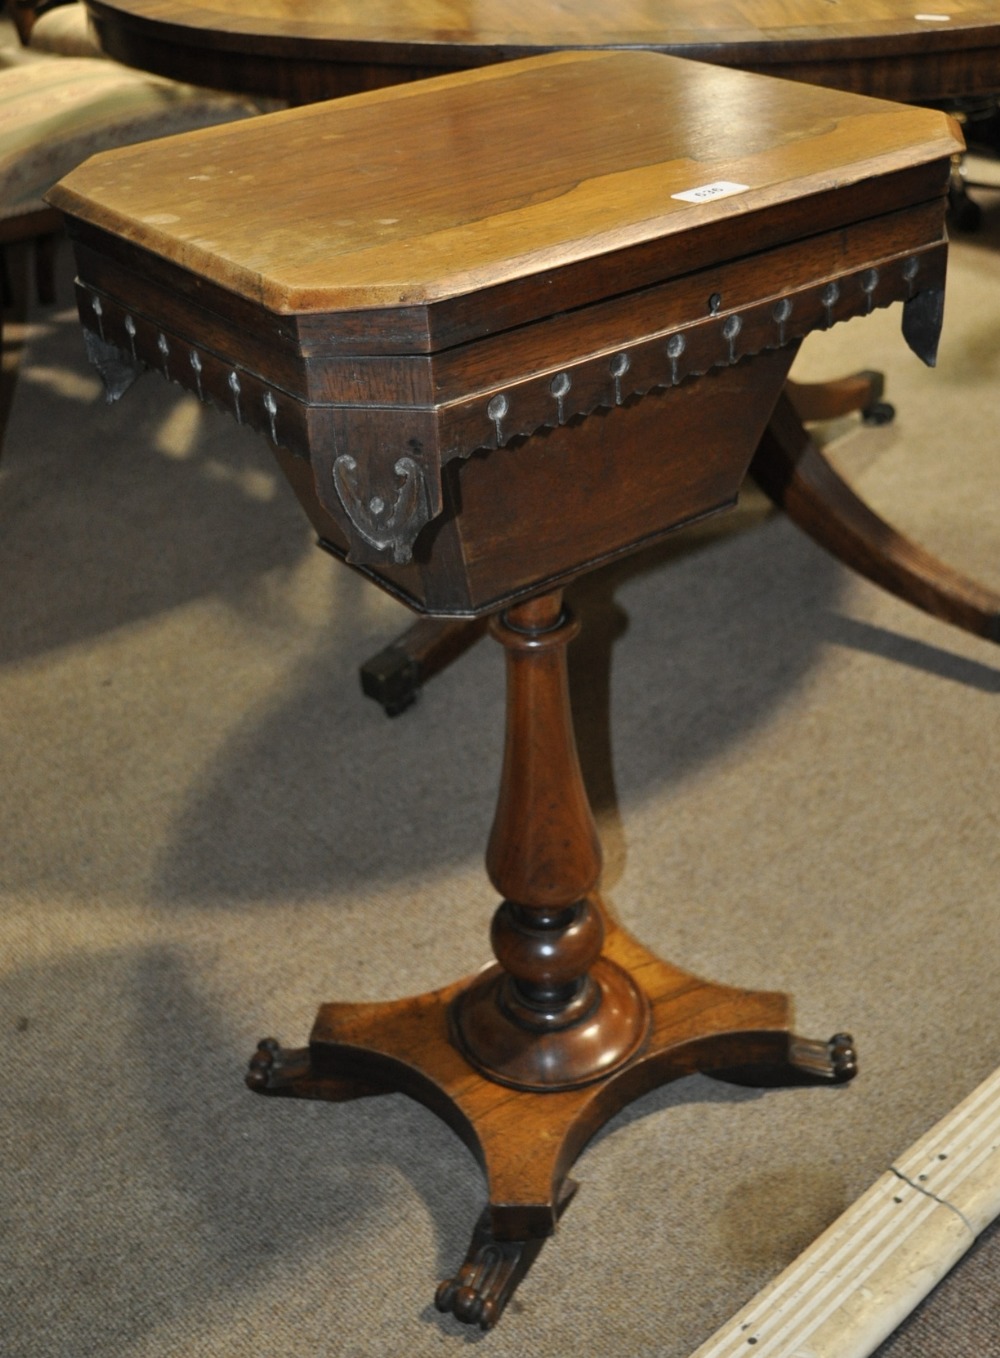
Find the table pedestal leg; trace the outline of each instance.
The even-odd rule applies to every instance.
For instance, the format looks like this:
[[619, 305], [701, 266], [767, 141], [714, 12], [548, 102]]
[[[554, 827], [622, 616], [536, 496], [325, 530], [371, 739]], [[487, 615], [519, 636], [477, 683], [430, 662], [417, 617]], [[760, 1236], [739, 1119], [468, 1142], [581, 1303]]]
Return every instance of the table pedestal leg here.
[[462, 1267], [438, 1288], [436, 1304], [466, 1322], [491, 1328], [575, 1191], [567, 1173], [589, 1139], [616, 1112], [650, 1089], [697, 1071], [742, 1083], [837, 1083], [851, 1078], [856, 1069], [851, 1039], [842, 1035], [823, 1043], [798, 1038], [790, 1031], [790, 1004], [781, 994], [744, 991], [707, 982], [655, 957], [610, 919], [596, 891], [601, 851], [580, 773], [569, 710], [564, 651], [575, 629], [556, 592], [511, 609], [491, 626], [508, 654], [507, 735], [498, 807], [486, 859], [491, 880], [503, 897], [492, 926], [495, 966], [435, 992], [385, 1003], [322, 1005], [307, 1048], [285, 1050], [271, 1039], [259, 1044], [247, 1081], [259, 1093], [338, 1100], [394, 1090], [409, 1093], [451, 1125], [481, 1161], [490, 1195]]
[[810, 537], [855, 571], [908, 602], [945, 621], [989, 640], [1000, 641], [1000, 595], [954, 570], [880, 518], [844, 482], [805, 429], [788, 395], [782, 394], [751, 464], [751, 474], [768, 496]]
[[890, 422], [894, 416], [894, 408], [883, 400], [885, 382], [883, 373], [872, 370], [862, 370], [846, 377], [814, 383], [804, 383], [793, 380], [787, 381], [785, 391], [803, 423], [828, 421], [859, 412], [865, 424], [881, 425]]

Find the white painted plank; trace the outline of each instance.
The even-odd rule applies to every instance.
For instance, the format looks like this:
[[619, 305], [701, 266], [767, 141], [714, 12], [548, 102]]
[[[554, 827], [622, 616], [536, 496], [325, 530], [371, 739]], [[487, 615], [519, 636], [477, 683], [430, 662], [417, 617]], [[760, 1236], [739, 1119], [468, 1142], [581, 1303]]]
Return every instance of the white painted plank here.
[[977, 1236], [1000, 1212], [1000, 1069], [896, 1161], [894, 1165], [777, 1278], [693, 1354], [690, 1358], [866, 1358], [905, 1318], [971, 1246]]

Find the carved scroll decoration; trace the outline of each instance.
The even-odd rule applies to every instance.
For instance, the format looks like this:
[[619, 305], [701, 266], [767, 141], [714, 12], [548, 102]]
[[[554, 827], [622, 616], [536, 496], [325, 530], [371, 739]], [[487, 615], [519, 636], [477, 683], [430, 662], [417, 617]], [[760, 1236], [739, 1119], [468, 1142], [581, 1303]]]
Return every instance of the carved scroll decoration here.
[[103, 384], [106, 403], [111, 404], [120, 399], [145, 370], [146, 365], [133, 359], [117, 346], [106, 341], [89, 329], [83, 329], [84, 343], [88, 360], [97, 371]]
[[902, 333], [911, 350], [929, 367], [936, 367], [938, 346], [943, 322], [944, 288], [928, 288], [909, 297], [903, 304]]
[[[488, 1206], [477, 1220], [466, 1257], [456, 1274], [443, 1280], [436, 1291], [435, 1306], [438, 1311], [452, 1314], [463, 1323], [476, 1325], [485, 1332], [496, 1325], [513, 1293], [544, 1245], [545, 1236], [525, 1240], [499, 1239], [493, 1234], [491, 1210]], [[561, 1217], [578, 1189], [575, 1179], [565, 1178], [555, 1207], [557, 1219]]]
[[321, 503], [342, 523], [347, 543], [347, 561], [355, 565], [407, 564], [412, 558], [417, 538], [426, 525], [443, 511], [443, 491], [436, 411], [404, 407], [339, 407], [315, 409], [309, 413], [312, 421], [311, 461], [315, 486]]
[[366, 492], [356, 458], [344, 452], [334, 460], [332, 478], [337, 495], [354, 528], [363, 540], [380, 553], [389, 553], [396, 564], [404, 564], [412, 558], [412, 547], [418, 534], [433, 515], [424, 471], [412, 457], [402, 456], [393, 463], [393, 472], [399, 480], [396, 486], [383, 494]]

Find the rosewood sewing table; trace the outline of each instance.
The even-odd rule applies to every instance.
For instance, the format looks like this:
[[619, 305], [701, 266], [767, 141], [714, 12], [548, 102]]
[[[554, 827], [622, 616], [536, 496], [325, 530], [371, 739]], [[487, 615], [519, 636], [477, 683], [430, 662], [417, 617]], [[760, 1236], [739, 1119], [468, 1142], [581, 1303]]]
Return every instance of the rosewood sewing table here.
[[324, 1003], [305, 1048], [261, 1042], [248, 1078], [255, 1091], [336, 1101], [398, 1088], [424, 1102], [460, 1134], [482, 1162], [490, 1198], [463, 1265], [439, 1287], [437, 1304], [467, 1322], [491, 1326], [571, 1197], [571, 1164], [596, 1129], [645, 1090], [696, 1071], [750, 1083], [843, 1082], [856, 1070], [850, 1038], [810, 1041], [793, 1034], [787, 997], [714, 985], [654, 956], [610, 919], [599, 897], [600, 847], [579, 771], [567, 698], [565, 649], [576, 628], [561, 602], [564, 581], [734, 502], [802, 335], [900, 301], [906, 340], [928, 362], [938, 344], [945, 271], [944, 198], [957, 135], [946, 115], [647, 53], [555, 54], [362, 95], [95, 157], [56, 187], [51, 201], [67, 214], [78, 258], [78, 303], [91, 356], [115, 397], [148, 367], [263, 431], [325, 547], [424, 613], [498, 614], [491, 626], [508, 659], [507, 733], [498, 805], [485, 862], [501, 901], [492, 924], [493, 965], [434, 993], [376, 1004]]

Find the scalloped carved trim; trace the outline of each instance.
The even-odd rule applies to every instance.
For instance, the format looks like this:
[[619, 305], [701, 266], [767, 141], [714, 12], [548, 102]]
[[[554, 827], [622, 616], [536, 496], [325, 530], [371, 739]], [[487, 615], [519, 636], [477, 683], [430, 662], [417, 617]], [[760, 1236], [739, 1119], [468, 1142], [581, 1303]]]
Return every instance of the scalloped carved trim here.
[[932, 363], [941, 326], [946, 246], [942, 243], [832, 278], [726, 313], [722, 296], [713, 294], [708, 314], [677, 328], [638, 338], [634, 343], [564, 364], [556, 373], [548, 372], [510, 383], [442, 411], [444, 459], [466, 456], [480, 448], [499, 448], [510, 442], [568, 422], [704, 375], [711, 368], [732, 365], [761, 352], [801, 340], [809, 332], [904, 301], [904, 337], [921, 360]]
[[[90, 355], [115, 400], [147, 365], [254, 428], [276, 443], [313, 463], [321, 502], [345, 522], [354, 542], [348, 560], [373, 564], [389, 555], [396, 564], [409, 561], [417, 533], [441, 510], [441, 466], [447, 461], [491, 449], [699, 377], [715, 367], [732, 365], [756, 354], [795, 343], [810, 332], [903, 300], [905, 338], [924, 361], [932, 364], [940, 331], [947, 248], [941, 241], [727, 311], [723, 295], [713, 292], [707, 314], [606, 350], [564, 358], [557, 369], [510, 376], [485, 391], [437, 407], [310, 405], [276, 387], [227, 356], [214, 353], [137, 315], [85, 284], [78, 284], [79, 308]], [[391, 452], [407, 446], [419, 448], [419, 457]], [[336, 444], [332, 466], [328, 450], [331, 436]]]

